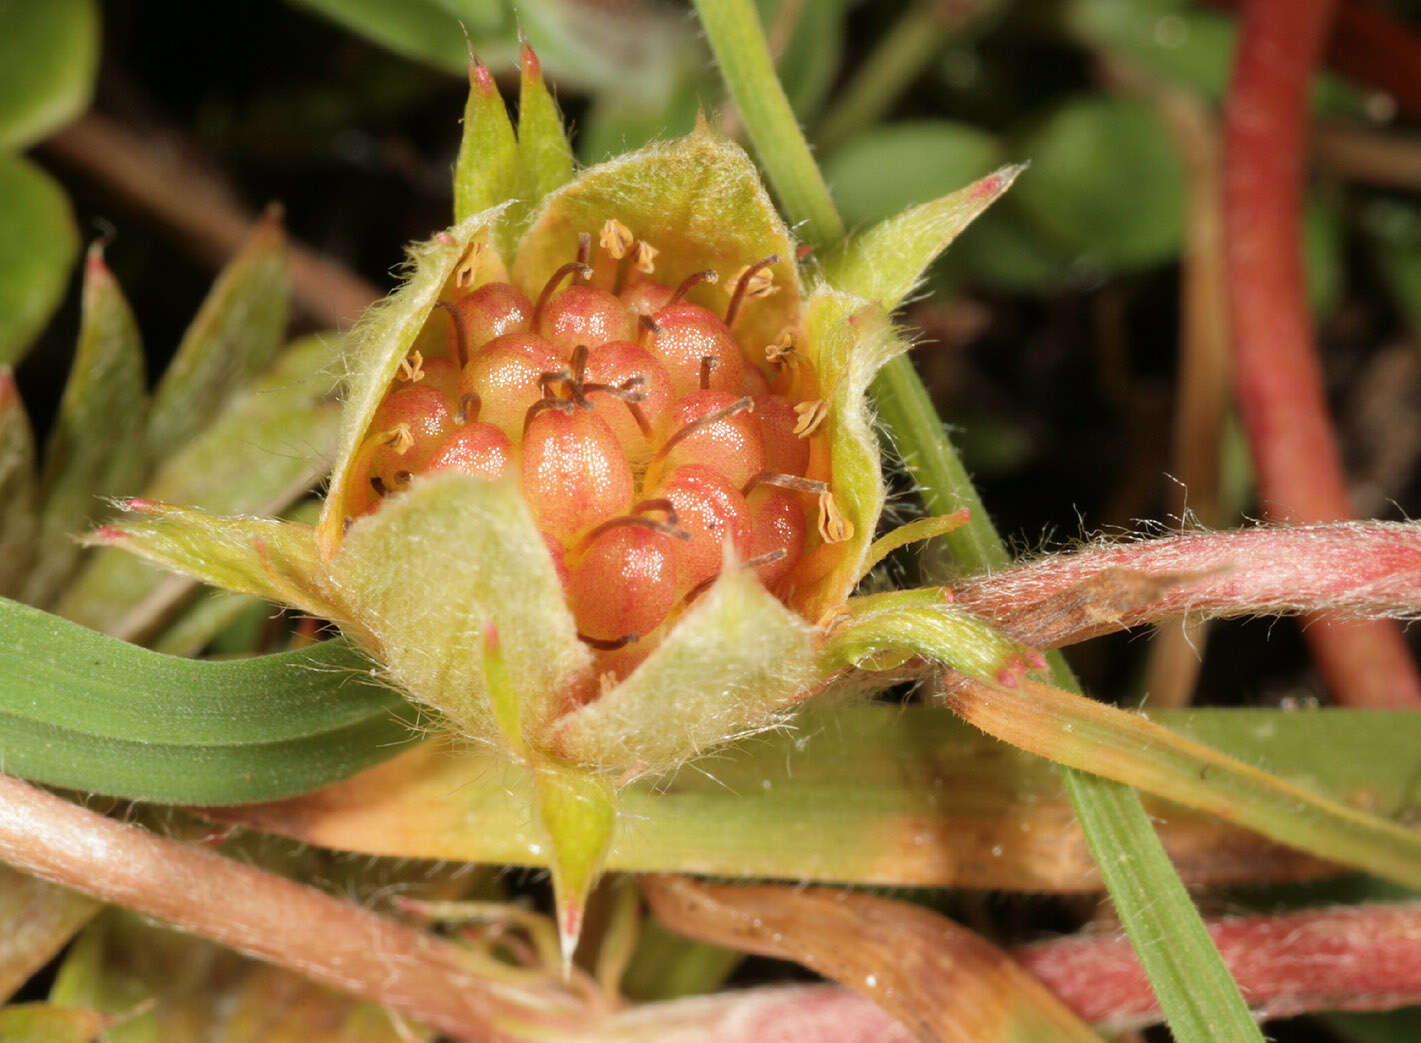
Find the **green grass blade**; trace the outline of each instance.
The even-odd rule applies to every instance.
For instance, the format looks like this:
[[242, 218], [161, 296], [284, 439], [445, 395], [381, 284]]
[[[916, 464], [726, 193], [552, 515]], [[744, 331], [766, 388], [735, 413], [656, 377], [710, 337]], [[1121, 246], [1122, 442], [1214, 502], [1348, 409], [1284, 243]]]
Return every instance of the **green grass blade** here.
[[[1218, 1039], [1261, 1040], [1260, 1034], [1135, 796], [1068, 776], [1073, 799], [1097, 856], [1113, 864], [1105, 879], [1179, 1043]], [[844, 227], [775, 74], [769, 51], [751, 0], [696, 0], [695, 6], [761, 162], [789, 218], [803, 227], [806, 238], [816, 246], [828, 246], [843, 237]], [[911, 365], [901, 356], [886, 366], [874, 388], [883, 420], [908, 461], [927, 465], [927, 472], [913, 470], [930, 513], [945, 514], [964, 506], [974, 507], [974, 521], [948, 537], [955, 556], [960, 547], [974, 554], [957, 560], [969, 570], [1002, 564], [1007, 557]], [[1169, 937], [1172, 930], [1185, 932], [1179, 947], [1167, 952], [1153, 941]], [[1063, 684], [1075, 686], [1065, 661], [1057, 656], [1057, 671]], [[1208, 1024], [1197, 1015], [1206, 1007], [1214, 1013]], [[901, 393], [907, 406], [894, 400]]]
[[342, 641], [326, 642], [301, 651], [244, 660], [209, 662], [173, 658], [120, 642], [20, 603], [0, 599], [0, 628], [7, 651], [5, 672], [0, 679], [0, 760], [6, 772], [59, 786], [166, 803], [228, 803], [263, 800], [313, 789], [394, 755], [414, 734], [398, 717], [415, 718], [400, 698], [373, 678], [371, 664]]
[[85, 267], [81, 324], [77, 352], [46, 449], [40, 491], [41, 505], [36, 559], [23, 590], [26, 602], [46, 605], [76, 569], [82, 550], [72, 537], [109, 513], [103, 497], [136, 491], [146, 472], [141, 436], [147, 413], [145, 366], [140, 336], [132, 312], [98, 247], [90, 251]]
[[753, 0], [695, 0], [695, 7], [735, 104], [740, 108], [752, 144], [785, 213], [811, 245], [824, 246], [843, 237], [844, 228], [775, 70]]

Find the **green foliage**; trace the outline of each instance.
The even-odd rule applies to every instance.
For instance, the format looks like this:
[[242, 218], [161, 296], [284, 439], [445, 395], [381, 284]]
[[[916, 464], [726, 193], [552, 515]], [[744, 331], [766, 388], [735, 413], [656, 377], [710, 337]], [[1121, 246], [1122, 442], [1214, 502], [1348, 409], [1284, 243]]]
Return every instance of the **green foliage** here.
[[98, 64], [99, 18], [96, 0], [46, 0], [41, 3], [12, 1], [0, 6], [0, 150], [28, 147], [75, 117], [88, 105]]
[[78, 252], [79, 238], [70, 203], [57, 183], [39, 167], [22, 157], [0, 153], [0, 364], [12, 363], [20, 358], [57, 307], [67, 285], [69, 270]]

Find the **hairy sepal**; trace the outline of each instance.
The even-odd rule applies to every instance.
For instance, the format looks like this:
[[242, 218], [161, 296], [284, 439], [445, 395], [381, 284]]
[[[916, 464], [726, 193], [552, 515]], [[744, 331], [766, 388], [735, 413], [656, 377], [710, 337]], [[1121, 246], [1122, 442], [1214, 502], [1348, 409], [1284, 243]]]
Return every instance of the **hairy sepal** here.
[[621, 684], [559, 720], [551, 731], [551, 752], [588, 767], [621, 774], [623, 779], [666, 772], [714, 746], [781, 724], [785, 709], [813, 691], [817, 681], [814, 630], [766, 591], [752, 572], [731, 567], [675, 626], [656, 650]]
[[500, 729], [491, 704], [484, 662], [489, 625], [497, 630], [499, 655], [519, 694], [518, 725], [529, 743], [589, 671], [591, 656], [578, 635], [550, 557], [514, 482], [493, 483], [453, 472], [417, 478], [410, 488], [352, 526], [328, 568], [331, 595], [358, 620], [370, 653], [386, 665], [392, 679], [414, 699], [438, 709], [464, 736], [493, 739]]
[[348, 615], [342, 606], [326, 597], [317, 586], [322, 569], [313, 526], [265, 518], [216, 516], [200, 510], [132, 499], [123, 505], [129, 513], [86, 537], [88, 545], [118, 546], [164, 568], [231, 591], [256, 595], [346, 625]]
[[454, 177], [455, 221], [461, 222], [511, 198], [516, 190], [518, 171], [517, 143], [504, 101], [487, 68], [471, 60], [469, 68], [470, 92], [464, 109], [463, 128]]
[[717, 284], [703, 283], [691, 291], [688, 299], [724, 315], [740, 271], [775, 254], [780, 260], [770, 268], [777, 291], [745, 306], [733, 328], [737, 336], [753, 352], [773, 342], [797, 321], [801, 290], [794, 264], [794, 245], [746, 153], [734, 143], [716, 135], [703, 124], [686, 137], [667, 143], [659, 143], [593, 167], [547, 197], [523, 240], [514, 265], [514, 280], [523, 286], [539, 286], [567, 260], [583, 232], [597, 242], [605, 220], [619, 219], [637, 238], [656, 248], [655, 279], [672, 287], [691, 274], [711, 267], [721, 276]]
[[850, 236], [834, 247], [824, 259], [823, 274], [833, 286], [877, 302], [892, 311], [910, 292], [932, 261], [974, 220], [1010, 187], [1025, 165], [1007, 166], [953, 193], [909, 209]]
[[326, 557], [336, 553], [347, 517], [345, 506], [352, 483], [366, 480], [356, 472], [356, 457], [375, 413], [403, 362], [417, 343], [435, 307], [448, 288], [457, 267], [475, 250], [479, 252], [470, 289], [487, 282], [507, 278], [503, 261], [492, 243], [493, 227], [502, 214], [496, 207], [469, 218], [453, 227], [409, 248], [408, 274], [405, 282], [391, 295], [373, 306], [346, 339], [346, 397], [341, 428], [339, 454], [319, 528], [320, 547]]
[[803, 324], [805, 349], [815, 367], [830, 407], [827, 420], [831, 456], [830, 492], [852, 531], [846, 540], [820, 546], [814, 553], [822, 557], [813, 580], [795, 594], [791, 603], [808, 618], [817, 619], [841, 605], [859, 580], [885, 499], [880, 449], [872, 428], [867, 399], [868, 386], [881, 366], [908, 347], [889, 322], [885, 309], [867, 300], [820, 286], [806, 302]]

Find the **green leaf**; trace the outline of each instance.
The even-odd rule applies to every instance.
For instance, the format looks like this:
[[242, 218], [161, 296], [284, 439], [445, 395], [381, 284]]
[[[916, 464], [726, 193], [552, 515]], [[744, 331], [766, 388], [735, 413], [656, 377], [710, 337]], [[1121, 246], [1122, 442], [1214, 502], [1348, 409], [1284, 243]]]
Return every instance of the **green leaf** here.
[[11, 595], [27, 572], [33, 551], [37, 520], [36, 512], [37, 486], [34, 436], [13, 376], [7, 367], [0, 367], [0, 596]]
[[299, 651], [245, 660], [206, 662], [173, 658], [120, 642], [27, 606], [0, 599], [0, 628], [6, 635], [6, 669], [0, 676], [0, 750], [7, 772], [48, 784], [131, 798], [169, 803], [241, 803], [308, 791], [390, 757], [414, 736], [398, 717], [414, 718], [401, 699], [377, 679], [370, 663], [343, 641], [330, 641]]
[[86, 1010], [65, 1009], [39, 1003], [26, 1003], [0, 1009], [0, 1039], [7, 1043], [92, 1043], [110, 1019], [102, 1013]]
[[43, 328], [64, 295], [71, 267], [78, 252], [79, 238], [70, 204], [61, 187], [46, 172], [22, 157], [0, 153], [0, 364], [10, 364], [21, 358], [34, 336]]
[[783, 18], [786, 7], [796, 11], [793, 24], [783, 28], [785, 45], [777, 61], [778, 72], [795, 115], [803, 122], [812, 122], [820, 110], [839, 71], [843, 55], [846, 5], [842, 0], [821, 0], [803, 5], [795, 0], [757, 0], [766, 27], [779, 28], [778, 20]]
[[1064, 27], [1085, 45], [1129, 60], [1148, 71], [1150, 75], [1202, 93], [1212, 99], [1222, 99], [1227, 87], [1237, 35], [1232, 20], [1222, 14], [1191, 9], [1179, 0], [1071, 0], [1064, 7]]
[[908, 294], [935, 258], [979, 215], [1010, 187], [1024, 167], [1004, 168], [938, 200], [912, 208], [842, 241], [825, 256], [824, 276], [838, 288], [881, 303], [886, 309], [893, 309]]
[[983, 177], [1004, 163], [1007, 151], [995, 137], [970, 125], [942, 120], [928, 120], [880, 126], [857, 136], [835, 150], [825, 165], [825, 176], [846, 223], [853, 228], [890, 219], [906, 209], [935, 200], [954, 189]]
[[[0, 1004], [8, 999], [63, 948], [77, 931], [102, 907], [100, 903], [79, 893], [32, 877], [6, 866], [0, 866], [0, 922], [6, 926], [0, 934]], [[0, 1039], [8, 1039], [1, 1028]]]
[[518, 170], [518, 146], [503, 98], [486, 67], [471, 60], [469, 67], [469, 92], [464, 111], [462, 136], [456, 164], [454, 181], [455, 221], [459, 222], [512, 198], [516, 191]]
[[205, 427], [229, 396], [243, 387], [272, 360], [284, 342], [291, 295], [285, 237], [278, 212], [272, 210], [218, 278], [183, 337], [174, 358], [156, 388], [145, 440], [150, 460], [162, 462]]
[[100, 25], [95, 0], [46, 0], [38, 3], [13, 0], [0, 6], [0, 150], [25, 148], [74, 118], [88, 106], [97, 69]]
[[1020, 209], [1063, 245], [1106, 267], [1134, 267], [1161, 263], [1177, 255], [1182, 240], [1184, 175], [1176, 147], [1155, 109], [1145, 102], [1128, 99], [1088, 98], [1064, 103], [1022, 141], [1018, 151], [1032, 162], [1031, 176], [1024, 178], [1013, 197]]
[[[141, 492], [145, 499], [198, 507], [215, 514], [275, 515], [315, 484], [333, 462], [340, 411], [330, 392], [336, 379], [336, 337], [321, 333], [294, 342], [253, 384], [235, 396], [223, 411], [198, 435], [164, 463]], [[157, 571], [120, 548], [99, 549], [56, 606], [57, 612], [85, 626], [135, 641], [164, 619], [191, 585]]]
[[144, 359], [138, 330], [130, 308], [96, 246], [86, 261], [82, 318], [77, 352], [46, 449], [40, 491], [41, 506], [36, 560], [24, 588], [24, 599], [34, 604], [47, 604], [77, 567], [82, 549], [74, 537], [109, 512], [102, 498], [137, 490], [146, 473], [141, 433], [147, 416]]

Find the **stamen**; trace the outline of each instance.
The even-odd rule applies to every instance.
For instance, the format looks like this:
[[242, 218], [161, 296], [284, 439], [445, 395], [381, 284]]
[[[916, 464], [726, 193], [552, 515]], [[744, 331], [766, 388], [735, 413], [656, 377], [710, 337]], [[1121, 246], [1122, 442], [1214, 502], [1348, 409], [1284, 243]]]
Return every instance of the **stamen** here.
[[581, 261], [575, 261], [565, 264], [557, 269], [545, 284], [540, 294], [534, 309], [534, 326], [540, 319], [542, 310], [560, 282], [570, 274], [576, 273], [585, 278], [591, 277], [592, 271], [589, 265]]
[[798, 366], [799, 360], [795, 346], [795, 338], [792, 330], [787, 328], [780, 335], [774, 343], [766, 346], [765, 351], [765, 357], [768, 363], [776, 367], [788, 366], [794, 368]]
[[821, 399], [817, 399], [796, 404], [792, 407], [798, 415], [798, 419], [792, 433], [802, 438], [811, 436], [822, 424], [828, 415], [828, 403]]
[[663, 458], [674, 445], [702, 428], [726, 418], [744, 412], [753, 411], [753, 398], [746, 396], [729, 405], [692, 421], [670, 436], [653, 456], [653, 460]]
[[713, 356], [704, 356], [701, 360], [699, 374], [699, 385], [702, 390], [710, 390], [710, 379], [713, 371], [721, 365], [720, 360]]
[[481, 411], [481, 397], [475, 392], [468, 392], [461, 396], [455, 417], [457, 424], [462, 425], [476, 421]]
[[445, 301], [438, 301], [434, 306], [449, 312], [454, 335], [453, 342], [453, 353], [460, 370], [467, 362], [469, 357], [467, 328], [463, 316], [456, 307]]
[[649, 275], [654, 274], [655, 269], [654, 258], [660, 253], [658, 249], [645, 242], [637, 241], [632, 250], [633, 264], [639, 272]]
[[583, 266], [585, 270], [580, 276], [585, 280], [591, 276], [591, 270], [589, 264], [591, 256], [591, 237], [589, 233], [584, 232], [579, 234], [578, 240], [579, 244], [576, 256], [577, 262]]
[[397, 378], [416, 384], [426, 376], [422, 368], [424, 359], [421, 352], [416, 348], [409, 356], [401, 361]]
[[727, 327], [733, 325], [745, 296], [764, 297], [776, 292], [778, 288], [773, 285], [773, 273], [767, 270], [780, 261], [778, 254], [774, 254], [748, 267], [738, 276], [735, 289], [726, 312], [725, 323]]
[[484, 241], [475, 241], [470, 244], [463, 257], [455, 268], [454, 277], [455, 286], [460, 289], [468, 289], [473, 283], [485, 245]]
[[789, 490], [804, 492], [822, 496], [829, 488], [823, 481], [777, 472], [760, 472], [752, 477], [746, 484], [741, 492], [747, 496], [758, 485], [770, 485]]
[[628, 227], [615, 218], [610, 218], [605, 221], [602, 227], [599, 244], [612, 258], [619, 261], [626, 255], [633, 245], [634, 241], [634, 236]]
[[641, 635], [633, 633], [624, 635], [618, 639], [606, 640], [593, 638], [579, 632], [577, 637], [592, 648], [603, 651], [613, 651], [624, 647], [640, 639]]
[[819, 509], [818, 530], [820, 535], [826, 543], [834, 543], [846, 541], [854, 535], [854, 526], [842, 513], [834, 499], [831, 492], [826, 489], [819, 497], [818, 505]]
[[387, 432], [387, 440], [384, 444], [400, 455], [404, 455], [415, 443], [408, 423], [401, 422]]
[[645, 528], [687, 542], [692, 538], [689, 532], [676, 526], [674, 517], [669, 521], [662, 521], [635, 513], [615, 517], [603, 522], [588, 533], [581, 542], [584, 547], [602, 533], [614, 528], [631, 526]]
[[702, 283], [713, 284], [717, 283], [719, 279], [718, 273], [711, 268], [693, 273], [682, 280], [666, 303], [665, 307], [680, 303], [691, 290]]

